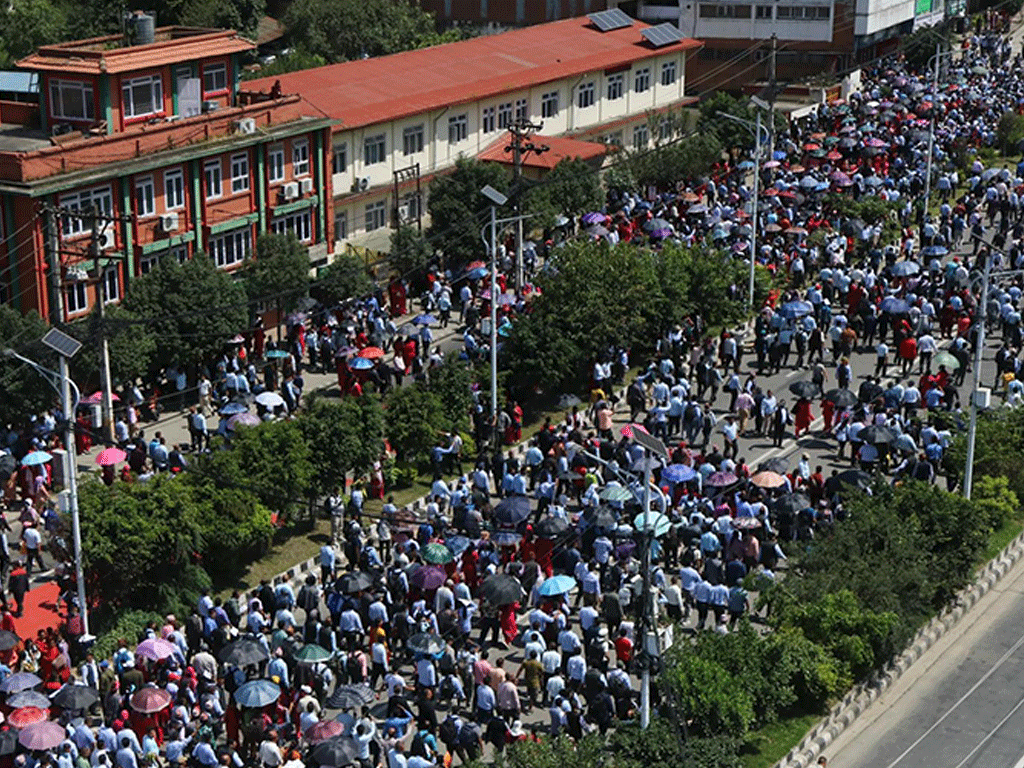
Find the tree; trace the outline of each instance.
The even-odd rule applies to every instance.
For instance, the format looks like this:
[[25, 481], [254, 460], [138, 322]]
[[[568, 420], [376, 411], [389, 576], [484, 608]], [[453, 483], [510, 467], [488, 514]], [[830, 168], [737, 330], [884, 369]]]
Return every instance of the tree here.
[[307, 248], [293, 235], [266, 233], [257, 238], [254, 257], [246, 259], [239, 271], [250, 301], [250, 314], [255, 317], [259, 301], [272, 301], [276, 306], [279, 327], [285, 313], [293, 311], [301, 297], [306, 295], [309, 284], [310, 263]]
[[151, 330], [157, 342], [152, 365], [159, 369], [173, 364], [196, 364], [220, 351], [225, 341], [247, 326], [246, 296], [244, 287], [229, 274], [216, 268], [211, 258], [199, 254], [180, 265], [176, 259], [162, 259], [155, 268], [132, 283], [122, 305], [135, 319], [110, 321], [113, 328], [126, 324], [142, 324]]
[[444, 407], [437, 395], [417, 382], [410, 386], [400, 387], [393, 390], [384, 403], [385, 421], [385, 434], [399, 461], [417, 464], [427, 462], [431, 450], [445, 426]]
[[468, 364], [454, 355], [448, 355], [441, 366], [430, 370], [427, 388], [437, 396], [442, 405], [445, 424], [449, 429], [462, 430], [468, 426], [469, 411], [473, 406], [472, 388], [474, 381], [474, 373]]
[[337, 401], [312, 396], [296, 421], [306, 442], [312, 449], [310, 458], [313, 468], [312, 492], [317, 495], [328, 495], [335, 486], [344, 486], [347, 473], [352, 472], [357, 475], [367, 472], [383, 453], [384, 424], [383, 413], [378, 399], [369, 397], [347, 398]]
[[689, 643], [676, 643], [666, 653], [665, 668], [659, 679], [686, 718], [690, 732], [703, 736], [729, 734], [739, 737], [744, 736], [754, 721], [753, 701], [746, 689], [747, 681], [731, 674], [717, 662], [702, 657], [691, 648]]
[[[757, 109], [748, 99], [735, 97], [724, 91], [716, 91], [709, 97], [702, 100], [699, 106], [699, 116], [697, 124], [698, 132], [704, 134], [712, 133], [717, 136], [725, 150], [730, 151], [740, 148], [749, 148], [754, 146], [753, 128], [719, 116], [722, 112], [747, 121], [752, 124], [756, 121]], [[775, 113], [775, 131], [783, 131], [788, 127], [786, 120], [781, 114]], [[766, 116], [762, 114], [762, 123], [767, 128], [769, 124]]]
[[11, 68], [16, 61], [35, 51], [39, 46], [64, 41], [68, 33], [68, 19], [63, 7], [44, 0], [13, 0], [9, 3], [5, 3], [0, 13], [0, 68]]
[[210, 28], [235, 29], [252, 40], [256, 39], [259, 21], [266, 12], [266, 0], [230, 0], [226, 3], [219, 0], [167, 0], [166, 7], [161, 16], [158, 8], [158, 18], [172, 20], [179, 25]]
[[487, 184], [500, 191], [507, 189], [509, 178], [508, 172], [496, 163], [488, 163], [473, 159], [459, 158], [452, 172], [436, 178], [430, 184], [428, 199], [428, 210], [432, 221], [428, 235], [432, 242], [442, 243], [444, 252], [448, 260], [460, 265], [475, 259], [484, 259], [487, 255], [481, 236], [481, 230], [489, 220], [491, 202], [480, 192]]
[[524, 212], [536, 215], [526, 223], [530, 226], [548, 227], [553, 225], [557, 216], [563, 214], [572, 219], [591, 211], [600, 209], [604, 202], [605, 194], [600, 183], [600, 178], [586, 161], [579, 158], [565, 158], [558, 163], [542, 180], [526, 188]]
[[393, 270], [399, 275], [406, 278], [413, 286], [422, 287], [426, 280], [426, 274], [429, 266], [434, 257], [434, 250], [429, 241], [418, 229], [408, 225], [402, 225], [391, 235], [389, 259]]
[[311, 53], [301, 48], [286, 54], [280, 54], [269, 64], [261, 65], [257, 68], [247, 69], [242, 72], [241, 77], [242, 81], [259, 78], [279, 76], [287, 73], [320, 67], [329, 63], [323, 56]]
[[337, 305], [347, 300], [361, 298], [371, 293], [374, 285], [364, 265], [357, 256], [348, 253], [336, 254], [334, 260], [321, 273], [311, 288], [311, 293], [324, 304], [330, 306]]
[[663, 189], [674, 189], [679, 181], [692, 180], [707, 173], [720, 158], [722, 153], [722, 144], [714, 132], [703, 132], [694, 135], [675, 139], [671, 142], [626, 155], [621, 161], [631, 166], [630, 174], [640, 186], [653, 186]]
[[56, 356], [39, 341], [47, 330], [47, 324], [33, 311], [23, 315], [9, 305], [0, 304], [0, 413], [8, 414], [5, 418], [16, 421], [40, 412], [53, 404], [57, 395], [40, 375], [30, 366], [2, 354], [4, 349], [10, 348], [44, 367], [55, 370], [57, 365]]
[[101, 322], [98, 307], [88, 317], [73, 323], [67, 328], [68, 332], [84, 344], [84, 350], [72, 359], [72, 373], [78, 381], [99, 382], [101, 359], [99, 341], [103, 332], [107, 332], [111, 375], [114, 387], [151, 373], [153, 360], [156, 350], [156, 340], [152, 332], [143, 324], [130, 322], [134, 319], [130, 312], [117, 305], [111, 305], [104, 308], [106, 318]]

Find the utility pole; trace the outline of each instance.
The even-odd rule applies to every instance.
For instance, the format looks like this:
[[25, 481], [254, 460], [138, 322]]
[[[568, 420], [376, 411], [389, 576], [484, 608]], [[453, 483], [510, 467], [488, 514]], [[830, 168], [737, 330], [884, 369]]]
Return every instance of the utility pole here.
[[46, 225], [47, 258], [50, 283], [49, 316], [51, 325], [56, 326], [64, 322], [63, 300], [62, 271], [59, 253], [59, 245], [58, 228], [60, 224], [58, 210], [50, 206], [46, 206], [44, 210]]
[[549, 150], [549, 146], [534, 144], [530, 139], [533, 132], [539, 132], [543, 127], [543, 123], [533, 124], [526, 117], [516, 119], [509, 127], [511, 143], [505, 147], [505, 152], [513, 152], [513, 208], [517, 217], [516, 228], [515, 282], [517, 291], [522, 292], [524, 283], [523, 264], [523, 218], [519, 217], [522, 207], [521, 203], [524, 190], [522, 182], [522, 163], [524, 156], [532, 153], [539, 155]]
[[774, 130], [774, 109], [776, 100], [777, 72], [777, 53], [778, 43], [777, 34], [773, 32], [771, 38], [771, 45], [769, 61], [769, 111], [769, 147], [768, 156], [769, 160], [774, 158], [775, 141]]
[[90, 253], [96, 262], [98, 275], [98, 288], [97, 292], [99, 321], [101, 361], [100, 371], [101, 377], [101, 394], [102, 432], [104, 438], [113, 444], [115, 440], [113, 410], [112, 386], [110, 369], [109, 348], [105, 322], [106, 289], [105, 276], [106, 267], [99, 267], [99, 257], [101, 252], [100, 239], [103, 233], [100, 217], [93, 211], [90, 245]]

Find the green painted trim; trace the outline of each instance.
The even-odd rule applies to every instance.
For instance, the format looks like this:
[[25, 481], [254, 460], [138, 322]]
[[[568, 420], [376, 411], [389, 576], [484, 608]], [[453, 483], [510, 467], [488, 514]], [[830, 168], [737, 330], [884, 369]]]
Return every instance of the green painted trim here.
[[316, 135], [316, 156], [317, 160], [316, 169], [317, 193], [315, 199], [320, 212], [317, 218], [319, 224], [318, 229], [318, 236], [313, 239], [314, 243], [327, 241], [326, 212], [327, 206], [324, 199], [326, 186], [325, 167], [325, 160], [326, 146], [324, 130], [317, 130]]
[[100, 106], [103, 113], [106, 124], [106, 132], [108, 136], [114, 134], [113, 115], [113, 110], [110, 86], [110, 75], [104, 75], [99, 78]]
[[189, 231], [179, 235], [145, 244], [141, 248], [142, 255], [146, 255], [176, 246], [194, 241], [196, 234], [194, 231]]
[[272, 213], [275, 216], [285, 215], [312, 207], [321, 207], [319, 201], [319, 197], [313, 197], [309, 198], [304, 198], [290, 203], [273, 206]]
[[209, 226], [211, 235], [238, 228], [245, 225], [251, 225], [259, 219], [259, 213], [251, 213], [244, 216], [238, 217], [234, 219]]
[[21, 260], [18, 253], [12, 251], [12, 246], [18, 245], [14, 240], [14, 217], [12, 196], [4, 195], [0, 200], [2, 200], [2, 209], [0, 213], [6, 223], [6, 227], [2, 227], [7, 234], [5, 242], [5, 249], [8, 261], [8, 289], [12, 297], [19, 296], [18, 309], [22, 310], [22, 304], [20, 299], [19, 280], [17, 265]]
[[256, 203], [259, 214], [259, 220], [258, 231], [262, 233], [267, 231], [267, 205], [266, 170], [265, 166], [266, 146], [261, 144], [254, 147], [256, 172]]
[[[193, 227], [197, 233], [201, 232], [203, 224], [202, 211], [203, 204], [202, 189], [202, 177], [200, 171], [199, 160], [197, 159], [188, 163], [189, 170], [192, 180], [192, 195]], [[193, 250], [201, 249], [202, 243], [201, 239], [197, 236], [196, 243], [198, 248]]]
[[124, 275], [125, 293], [129, 283], [134, 277], [135, 256], [134, 251], [134, 219], [132, 205], [132, 182], [129, 181], [130, 177], [122, 177], [120, 181], [122, 197], [122, 210], [126, 215], [123, 221], [123, 234], [126, 255]]

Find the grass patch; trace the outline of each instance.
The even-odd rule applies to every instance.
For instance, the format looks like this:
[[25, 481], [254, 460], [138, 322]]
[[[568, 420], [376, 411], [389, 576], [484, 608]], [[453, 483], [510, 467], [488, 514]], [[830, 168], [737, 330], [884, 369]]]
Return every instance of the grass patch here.
[[769, 768], [785, 756], [791, 749], [795, 747], [816, 722], [820, 719], [820, 715], [801, 715], [782, 719], [750, 734], [746, 746], [741, 753], [744, 768]]
[[1024, 510], [1019, 510], [1008, 518], [1002, 526], [990, 534], [988, 543], [980, 557], [979, 567], [982, 567], [999, 554], [1024, 528]]

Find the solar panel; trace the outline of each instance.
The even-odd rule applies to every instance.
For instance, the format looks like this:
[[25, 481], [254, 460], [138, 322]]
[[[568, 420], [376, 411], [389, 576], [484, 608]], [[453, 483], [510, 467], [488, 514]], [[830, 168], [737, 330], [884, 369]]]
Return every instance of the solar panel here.
[[642, 30], [642, 36], [655, 47], [658, 48], [678, 42], [685, 39], [683, 35], [677, 27], [667, 22]]
[[599, 12], [588, 14], [588, 18], [601, 32], [606, 32], [631, 26], [634, 21], [620, 9], [615, 8]]
[[51, 328], [44, 336], [41, 341], [45, 345], [67, 358], [71, 358], [78, 352], [82, 345], [80, 342], [67, 334], [55, 328]]

